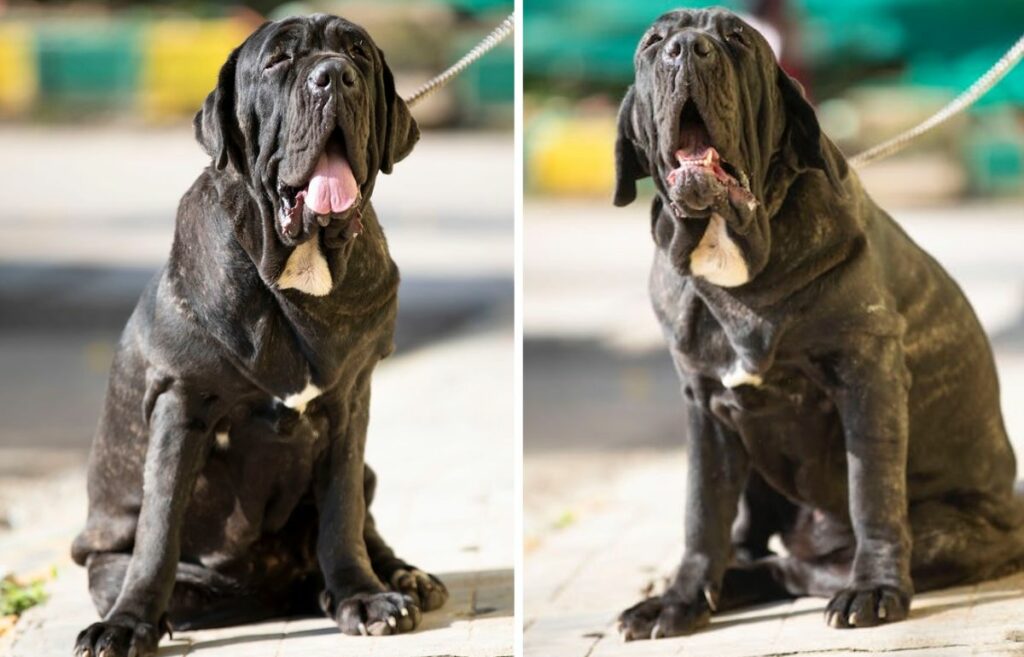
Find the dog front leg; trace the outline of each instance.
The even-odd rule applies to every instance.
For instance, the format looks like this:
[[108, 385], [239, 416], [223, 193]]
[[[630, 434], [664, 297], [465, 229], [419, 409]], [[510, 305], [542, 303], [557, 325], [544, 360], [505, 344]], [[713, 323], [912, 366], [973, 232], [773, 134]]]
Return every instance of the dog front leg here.
[[865, 627], [904, 619], [908, 615], [913, 589], [910, 574], [911, 543], [906, 486], [906, 472], [908, 441], [908, 402], [909, 378], [900, 341], [896, 337], [859, 337], [857, 349], [840, 357], [832, 374], [838, 382], [834, 395], [843, 428], [848, 468], [849, 513], [856, 540], [856, 547], [848, 585], [834, 596], [826, 608], [826, 621], [833, 627]]
[[673, 582], [662, 596], [651, 597], [624, 611], [619, 617], [620, 629], [626, 641], [684, 635], [706, 625], [716, 607], [723, 576], [731, 556], [731, 527], [737, 512], [738, 502], [749, 470], [749, 460], [740, 438], [711, 415], [706, 399], [702, 402], [687, 401], [688, 428], [687, 472], [684, 556]]
[[158, 641], [163, 629], [161, 625], [173, 590], [181, 546], [181, 529], [197, 478], [209, 449], [211, 426], [204, 417], [205, 404], [178, 384], [172, 383], [156, 398], [149, 419], [150, 434], [145, 461], [142, 501], [132, 554], [122, 588], [114, 604], [102, 621], [92, 625], [79, 634], [75, 649], [75, 657], [151, 657], [156, 655]]
[[410, 631], [418, 625], [421, 615], [419, 608], [411, 597], [387, 589], [374, 573], [364, 534], [367, 524], [367, 501], [364, 494], [364, 452], [370, 399], [368, 378], [352, 399], [336, 401], [332, 406], [337, 410], [332, 419], [330, 446], [317, 465], [316, 478], [316, 495], [319, 515], [318, 558], [325, 582], [325, 589], [321, 597], [321, 609], [336, 622], [343, 633], [353, 635], [387, 635]]

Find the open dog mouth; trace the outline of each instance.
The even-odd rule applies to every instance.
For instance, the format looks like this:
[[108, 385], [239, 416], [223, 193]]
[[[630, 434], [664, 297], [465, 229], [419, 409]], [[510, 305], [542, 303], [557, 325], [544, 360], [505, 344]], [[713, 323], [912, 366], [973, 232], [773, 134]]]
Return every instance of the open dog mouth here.
[[673, 153], [677, 166], [668, 172], [666, 179], [672, 201], [690, 214], [706, 210], [722, 199], [728, 198], [735, 203], [751, 204], [755, 202], [746, 176], [730, 163], [724, 160], [714, 145], [706, 124], [694, 100], [688, 99], [684, 104], [679, 117], [677, 150]]
[[[292, 238], [299, 237], [307, 223], [312, 227], [311, 219], [322, 228], [328, 226], [332, 220], [352, 209], [360, 198], [360, 191], [348, 159], [344, 134], [340, 128], [336, 128], [328, 138], [304, 184], [297, 186], [289, 185], [282, 180], [277, 184], [281, 205], [279, 219], [282, 232]], [[357, 212], [350, 220], [342, 235], [347, 238], [356, 235], [363, 229]]]

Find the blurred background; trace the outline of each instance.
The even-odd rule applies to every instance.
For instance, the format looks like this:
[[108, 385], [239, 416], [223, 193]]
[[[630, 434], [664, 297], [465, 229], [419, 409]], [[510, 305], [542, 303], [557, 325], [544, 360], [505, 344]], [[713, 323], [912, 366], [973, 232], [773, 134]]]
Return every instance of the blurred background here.
[[[79, 474], [101, 410], [109, 365], [117, 338], [141, 290], [169, 253], [178, 200], [209, 161], [192, 136], [191, 118], [213, 86], [225, 56], [264, 20], [317, 12], [337, 13], [364, 26], [384, 51], [404, 96], [461, 56], [511, 11], [511, 0], [378, 0], [226, 3], [191, 0], [160, 2], [0, 2], [0, 483], [0, 575], [40, 564], [30, 539], [4, 540], [4, 531], [49, 530], [62, 557], [84, 507], [84, 485], [77, 474], [67, 488], [73, 510], [64, 526], [54, 517], [42, 524], [27, 492], [36, 483], [69, 470]], [[502, 557], [511, 564], [511, 501], [511, 435], [512, 285], [513, 57], [509, 39], [448, 86], [413, 108], [424, 134], [412, 155], [378, 181], [373, 201], [403, 275], [396, 353], [379, 370], [397, 373], [443, 342], [452, 366], [431, 384], [439, 392], [375, 392], [375, 404], [408, 404], [398, 415], [411, 420], [425, 404], [438, 428], [458, 424], [495, 460], [494, 468], [476, 467], [489, 480], [478, 499], [493, 499], [507, 521], [495, 535]], [[483, 383], [460, 346], [473, 342], [475, 361], [482, 343], [493, 366]], [[374, 448], [392, 454], [417, 435], [395, 429]], [[490, 415], [447, 412], [441, 393]], [[475, 403], [473, 394], [495, 397], [494, 403]], [[481, 439], [475, 421], [492, 429]]]
[[[658, 481], [650, 469], [661, 463], [680, 464], [685, 436], [677, 379], [648, 302], [646, 279], [653, 248], [649, 232], [649, 179], [638, 201], [626, 208], [612, 208], [614, 120], [618, 104], [633, 75], [632, 56], [642, 35], [660, 13], [681, 6], [725, 5], [757, 25], [773, 45], [787, 70], [805, 85], [825, 130], [850, 156], [924, 120], [981, 76], [1024, 33], [1024, 4], [1015, 0], [743, 0], [710, 3], [646, 0], [525, 0], [524, 35], [526, 205], [525, 210], [525, 516], [527, 559], [527, 624], [548, 615], [552, 628], [589, 605], [594, 618], [611, 617], [617, 606], [600, 607], [598, 561], [608, 572], [623, 568], [597, 556], [618, 550], [625, 540], [609, 515], [617, 510], [635, 526], [652, 500], [640, 483]], [[968, 112], [920, 140], [903, 153], [860, 171], [867, 191], [952, 273], [969, 295], [995, 345], [1003, 388], [1005, 416], [1020, 453], [1024, 445], [1024, 411], [1018, 401], [1024, 393], [1024, 66], [1020, 66]], [[677, 559], [681, 524], [669, 521], [660, 530], [665, 554]], [[672, 519], [681, 518], [683, 501], [675, 497], [657, 504]], [[565, 566], [581, 549], [593, 565]], [[614, 604], [627, 604], [637, 592], [629, 590]]]

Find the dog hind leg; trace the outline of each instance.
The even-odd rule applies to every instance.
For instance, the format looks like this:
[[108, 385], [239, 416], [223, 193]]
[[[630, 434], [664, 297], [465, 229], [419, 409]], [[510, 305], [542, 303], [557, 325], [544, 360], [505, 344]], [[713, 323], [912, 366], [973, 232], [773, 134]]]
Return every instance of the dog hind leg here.
[[773, 555], [750, 562], [733, 565], [725, 571], [720, 598], [718, 602], [718, 611], [724, 611], [754, 605], [806, 596], [829, 597], [846, 585], [850, 567], [849, 561], [807, 561], [792, 557], [782, 557]]
[[[256, 591], [241, 591], [226, 583], [222, 576], [204, 567], [189, 563], [179, 563], [174, 586], [166, 614], [170, 627], [175, 630], [194, 630], [250, 623], [295, 613], [290, 600], [307, 599], [314, 600], [323, 583], [310, 582], [308, 595], [288, 595], [276, 590]], [[131, 557], [128, 553], [97, 553], [89, 556], [86, 564], [91, 597], [101, 618], [112, 608], [121, 589]], [[305, 582], [298, 582], [295, 588], [303, 588]]]
[[917, 591], [925, 591], [956, 585], [973, 583], [1006, 575], [1024, 567], [1024, 499], [1019, 494], [1008, 503], [986, 504], [978, 499], [968, 503], [954, 503], [947, 501], [929, 501], [911, 505], [910, 518], [913, 536], [913, 546], [911, 568], [912, 580]]
[[751, 562], [772, 554], [768, 547], [769, 540], [773, 535], [786, 531], [793, 523], [798, 511], [797, 505], [772, 488], [757, 471], [751, 470], [738, 506], [738, 512], [731, 529], [731, 539], [736, 560], [740, 562]]

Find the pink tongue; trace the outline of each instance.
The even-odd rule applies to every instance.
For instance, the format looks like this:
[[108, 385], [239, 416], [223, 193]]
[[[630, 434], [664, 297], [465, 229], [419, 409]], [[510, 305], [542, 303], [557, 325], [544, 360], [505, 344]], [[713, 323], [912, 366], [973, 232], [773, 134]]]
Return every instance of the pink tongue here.
[[353, 205], [358, 195], [358, 186], [348, 162], [340, 150], [331, 144], [320, 157], [309, 183], [305, 197], [305, 203], [315, 214], [322, 215], [341, 213]]

